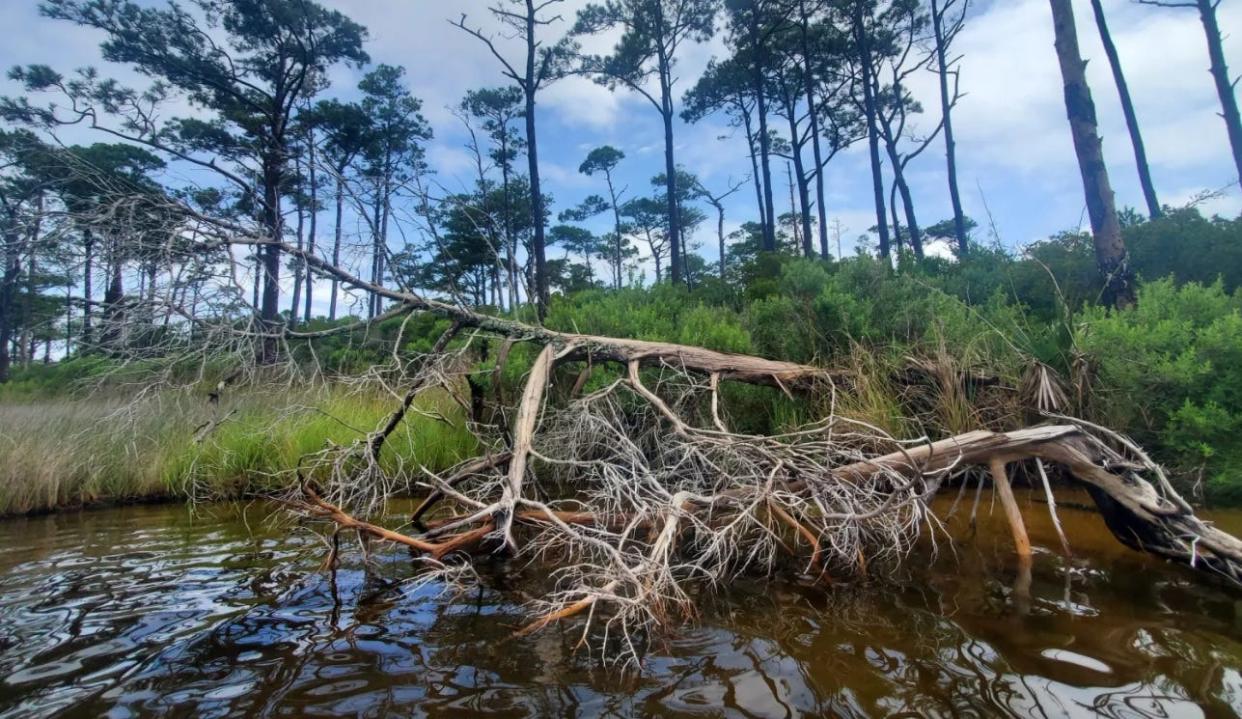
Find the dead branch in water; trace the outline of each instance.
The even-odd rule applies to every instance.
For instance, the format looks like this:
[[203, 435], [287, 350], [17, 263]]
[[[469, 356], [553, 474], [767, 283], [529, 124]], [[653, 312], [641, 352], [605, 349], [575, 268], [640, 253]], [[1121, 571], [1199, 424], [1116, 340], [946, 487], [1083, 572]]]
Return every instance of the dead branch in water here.
[[[1029, 562], [1029, 545], [1005, 466], [1034, 459], [1059, 465], [1092, 493], [1111, 530], [1126, 545], [1242, 584], [1242, 542], [1198, 519], [1140, 448], [1103, 428], [1072, 420], [1008, 432], [974, 431], [938, 441], [903, 442], [872, 426], [834, 415], [775, 436], [757, 436], [729, 431], [719, 392], [723, 381], [772, 386], [788, 394], [848, 391], [849, 373], [681, 345], [557, 332], [366, 283], [309, 255], [306, 261], [360, 289], [390, 297], [411, 312], [429, 312], [451, 319], [454, 326], [504, 338], [503, 362], [514, 340], [542, 346], [518, 401], [511, 446], [425, 484], [432, 495], [414, 514], [427, 528], [407, 541], [380, 534], [343, 511], [310, 510], [333, 523], [396, 541], [439, 560], [453, 553], [507, 553], [519, 560], [548, 562], [552, 587], [532, 605], [533, 619], [520, 632], [529, 633], [570, 617], [585, 615], [583, 637], [621, 638], [622, 656], [636, 658], [635, 638], [658, 626], [694, 616], [693, 588], [717, 586], [742, 572], [774, 572], [787, 563], [822, 579], [859, 574], [903, 557], [920, 534], [936, 538], [940, 524], [927, 503], [947, 478], [976, 466], [989, 469], [1005, 504], [1020, 560]], [[548, 390], [559, 366], [582, 362], [566, 404], [552, 406]], [[590, 367], [612, 364], [621, 370], [609, 385], [579, 398]], [[449, 381], [445, 363], [432, 356], [423, 366], [441, 368], [441, 384]], [[331, 486], [352, 487], [365, 477], [337, 476]], [[495, 437], [481, 437], [486, 448], [499, 446]]]
[[[975, 431], [940, 440], [902, 441], [873, 426], [829, 412], [817, 421], [770, 436], [735, 432], [721, 389], [724, 382], [766, 386], [808, 398], [851, 391], [851, 373], [679, 344], [561, 332], [368, 282], [312, 254], [184, 209], [224, 257], [234, 245], [273, 246], [350, 288], [396, 303], [380, 319], [430, 312], [453, 325], [426, 355], [403, 358], [394, 343], [393, 366], [383, 380], [397, 407], [377, 430], [347, 447], [331, 446], [304, 459], [302, 468], [318, 485], [297, 482], [288, 499], [305, 517], [326, 523], [329, 534], [347, 530], [428, 556], [428, 573], [460, 578], [462, 561], [497, 553], [547, 568], [547, 592], [533, 603], [525, 634], [570, 617], [584, 617], [583, 638], [619, 639], [623, 657], [637, 657], [636, 640], [651, 629], [695, 615], [694, 590], [717, 586], [744, 572], [772, 573], [787, 568], [827, 581], [874, 572], [903, 558], [920, 535], [937, 542], [941, 526], [928, 502], [948, 478], [975, 468], [989, 468], [1012, 525], [1019, 557], [1029, 557], [1021, 515], [1009, 489], [1007, 465], [1033, 460], [1056, 464], [1089, 489], [1115, 535], [1130, 547], [1242, 584], [1242, 542], [1199, 520], [1138, 446], [1102, 428], [1072, 419], [1009, 432]], [[498, 425], [471, 416], [483, 455], [443, 474], [424, 471], [418, 482], [430, 495], [413, 514], [414, 533], [381, 527], [385, 500], [410, 484], [394, 480], [380, 462], [385, 439], [406, 423], [421, 393], [440, 387], [455, 397], [471, 372], [470, 342], [477, 338], [503, 340], [492, 378], [498, 383], [515, 342], [538, 347], [510, 422], [498, 385], [495, 390]], [[204, 335], [236, 340], [238, 325], [230, 319]], [[1036, 387], [1041, 407], [1058, 399], [1046, 378]], [[281, 341], [313, 343], [316, 333], [288, 333]], [[263, 326], [245, 336], [271, 341]], [[464, 347], [448, 348], [460, 333]]]
[[[439, 560], [455, 552], [467, 555], [499, 552], [552, 567], [550, 591], [531, 606], [535, 617], [519, 631], [524, 635], [570, 617], [585, 616], [583, 636], [622, 637], [625, 656], [636, 656], [633, 639], [658, 626], [694, 616], [693, 589], [715, 586], [742, 572], [774, 572], [786, 564], [827, 581], [900, 560], [920, 534], [935, 538], [940, 524], [927, 503], [948, 477], [978, 466], [990, 469], [1013, 529], [1020, 561], [1031, 561], [1020, 511], [1009, 489], [1006, 465], [1032, 460], [1057, 464], [1090, 489], [1112, 530], [1127, 545], [1237, 582], [1242, 579], [1242, 543], [1196, 518], [1155, 467], [1133, 444], [1096, 426], [1069, 421], [1008, 432], [975, 431], [934, 442], [902, 442], [873, 427], [836, 415], [772, 437], [729, 432], [718, 394], [722, 374], [718, 364], [697, 365], [687, 352], [678, 364], [643, 371], [639, 359], [610, 360], [622, 370], [610, 385], [556, 407], [547, 392], [557, 367], [582, 356], [575, 341], [545, 341], [519, 399], [511, 447], [426, 484], [433, 494], [414, 514], [427, 527], [407, 540], [382, 535], [339, 512], [318, 513], [338, 525], [402, 543]], [[747, 375], [730, 374], [732, 381], [747, 381]]]

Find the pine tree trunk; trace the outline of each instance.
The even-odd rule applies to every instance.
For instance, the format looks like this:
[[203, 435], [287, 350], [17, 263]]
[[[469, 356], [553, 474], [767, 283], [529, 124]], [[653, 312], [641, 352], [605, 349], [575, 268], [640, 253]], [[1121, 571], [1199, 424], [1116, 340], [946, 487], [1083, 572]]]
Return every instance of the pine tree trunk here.
[[683, 283], [683, 242], [674, 147], [673, 129], [674, 107], [672, 93], [671, 63], [664, 51], [663, 38], [657, 38], [658, 52], [658, 69], [661, 93], [661, 111], [663, 124], [665, 147], [665, 162], [669, 241], [670, 245], [670, 279], [673, 284]]
[[756, 110], [758, 114], [760, 157], [763, 190], [764, 214], [762, 249], [771, 252], [776, 252], [775, 225], [775, 214], [770, 165], [771, 150], [767, 122], [767, 107], [764, 76], [764, 69], [766, 58], [765, 47], [760, 34], [760, 30], [757, 3], [753, 2], [749, 21], [753, 56], [752, 63], [752, 87], [756, 97]]
[[259, 247], [254, 258], [255, 266], [252, 287], [252, 306], [255, 310], [256, 314], [261, 318], [261, 311], [260, 306], [264, 259], [263, 253], [265, 248]]
[[755, 190], [761, 228], [766, 227], [767, 220], [761, 175], [759, 168], [759, 151], [756, 145], [756, 139], [752, 127], [752, 120], [750, 111], [745, 107], [743, 100], [738, 99], [736, 103], [743, 122], [744, 131], [747, 138], [749, 155], [752, 166], [752, 179]]
[[534, 290], [538, 316], [541, 318], [546, 317], [548, 298], [548, 289], [546, 263], [546, 253], [545, 222], [537, 156], [537, 145], [534, 114], [535, 108], [534, 96], [532, 92], [528, 97], [526, 108], [527, 115], [526, 119], [528, 146], [528, 158], [534, 231], [533, 245], [534, 257]]
[[867, 125], [869, 154], [872, 176], [873, 194], [879, 241], [879, 256], [887, 259], [890, 255], [890, 240], [888, 232], [884, 194], [884, 187], [879, 148], [879, 134], [877, 126], [875, 97], [873, 91], [872, 58], [864, 22], [862, 3], [856, 2], [854, 6], [854, 32], [862, 75], [861, 79], [864, 97], [864, 111]]
[[614, 238], [611, 262], [614, 278], [614, 289], [620, 289], [622, 282], [622, 224], [619, 212], [618, 199], [610, 169], [604, 168], [605, 176], [610, 196], [611, 204], [614, 216]]
[[[900, 193], [903, 212], [905, 216], [909, 245], [916, 259], [922, 260], [924, 256], [921, 232], [914, 209], [912, 194], [905, 177], [905, 165], [899, 153], [898, 143], [902, 137], [893, 131], [890, 117], [880, 119], [884, 144], [892, 169], [894, 189]], [[896, 82], [893, 89], [894, 95], [901, 97], [905, 92], [900, 83]], [[873, 89], [873, 96], [878, 96], [879, 90], [878, 86]], [[890, 195], [890, 205], [896, 199]], [[896, 211], [895, 204], [892, 208], [895, 217]]]
[[801, 244], [804, 257], [811, 258], [815, 256], [811, 226], [811, 209], [809, 193], [809, 182], [806, 175], [801, 153], [805, 141], [799, 142], [799, 130], [796, 120], [796, 106], [797, 98], [790, 93], [786, 99], [786, 105], [791, 141], [791, 151], [799, 203], [798, 214], [798, 219], [801, 229]]
[[[897, 153], [896, 138], [886, 138], [886, 148], [893, 170], [893, 188], [900, 194], [902, 207], [905, 216], [907, 232], [910, 247], [916, 258], [920, 260], [924, 257], [921, 233], [914, 210], [912, 195], [904, 175], [904, 170]], [[896, 210], [895, 205], [891, 208], [895, 216]]]
[[148, 264], [147, 271], [146, 296], [147, 308], [146, 312], [149, 312], [149, 321], [153, 327], [155, 323], [155, 318], [154, 309], [156, 296], [158, 268], [154, 260]]
[[8, 381], [11, 362], [11, 352], [10, 348], [13, 332], [13, 303], [16, 287], [21, 271], [18, 232], [12, 217], [6, 217], [6, 225], [4, 234], [3, 273], [0, 277], [0, 328], [0, 384]]
[[1218, 24], [1213, 0], [1197, 0], [1201, 21], [1204, 28], [1211, 62], [1210, 68], [1222, 107], [1222, 116], [1225, 121], [1238, 177], [1242, 180], [1242, 122], [1234, 89], [1234, 84], [1230, 79], [1223, 50], [1221, 32]]
[[508, 141], [508, 130], [507, 125], [501, 135], [501, 156], [502, 190], [504, 205], [502, 216], [505, 246], [505, 264], [509, 307], [510, 311], [517, 310], [517, 289], [516, 244], [513, 227], [512, 212], [512, 204]]
[[668, 226], [670, 249], [670, 280], [674, 285], [683, 282], [681, 249], [682, 243], [680, 219], [680, 210], [677, 198], [676, 166], [674, 157], [671, 104], [666, 100], [667, 111], [663, 113], [665, 144], [666, 187], [668, 214]]
[[651, 248], [655, 266], [656, 282], [657, 284], [662, 282], [663, 277], [662, 270], [661, 253], [657, 249], [648, 231], [648, 242]]
[[1150, 218], [1157, 219], [1162, 213], [1152, 179], [1144, 145], [1133, 104], [1117, 51], [1108, 28], [1101, 0], [1091, 0], [1095, 20], [1112, 73], [1133, 147], [1138, 175]]
[[94, 237], [91, 229], [84, 229], [83, 234], [84, 260], [83, 267], [83, 296], [84, 300], [83, 309], [82, 345], [88, 348], [92, 340], [92, 319], [93, 279]]
[[[372, 235], [370, 280], [373, 285], [381, 285], [379, 270], [381, 251], [380, 245], [381, 199], [381, 187], [380, 182], [377, 178], [375, 188], [375, 201], [371, 209], [371, 219]], [[371, 294], [368, 298], [368, 319], [374, 318], [378, 312], [377, 307], [378, 299], [377, 295]]]
[[72, 323], [73, 315], [72, 292], [72, 282], [66, 284], [65, 289], [65, 358], [72, 356], [73, 348], [73, 340]]
[[898, 215], [897, 204], [897, 184], [895, 180], [889, 188], [888, 208], [891, 214], [892, 230], [892, 237], [896, 251], [899, 267], [904, 253], [904, 236], [901, 223]]
[[[279, 328], [280, 264], [281, 253], [279, 245], [269, 244], [263, 248], [262, 257], [262, 299], [261, 318], [265, 337], [260, 341], [259, 358], [261, 365], [276, 362], [279, 344], [276, 334]], [[280, 186], [283, 178], [282, 166], [283, 158], [273, 154], [264, 159], [263, 175], [264, 201], [263, 215], [264, 229], [272, 240], [278, 242], [283, 240], [282, 223], [280, 208]]]
[[[379, 231], [379, 243], [377, 259], [377, 286], [383, 286], [389, 271], [388, 264], [388, 228], [391, 210], [390, 201], [392, 191], [390, 178], [385, 177], [383, 185], [382, 201]], [[384, 310], [384, 297], [377, 296], [375, 300], [376, 315], [382, 314]]]
[[939, 5], [940, 0], [931, 0], [931, 10], [938, 68], [940, 98], [942, 111], [944, 137], [948, 184], [953, 213], [954, 233], [957, 245], [959, 258], [965, 258], [969, 250], [967, 232], [957, 176], [956, 144], [952, 121], [952, 101], [950, 97], [946, 41], [943, 24], [943, 12]]
[[[309, 165], [310, 197], [311, 201], [309, 227], [309, 235], [307, 243], [307, 254], [315, 256], [317, 235], [318, 199], [318, 186], [316, 168], [314, 134], [311, 130], [308, 143], [310, 160]], [[309, 324], [312, 314], [313, 275], [309, 263], [304, 263], [305, 277], [304, 281], [305, 291], [303, 321]]]
[[802, 72], [803, 86], [802, 90], [806, 100], [810, 125], [816, 187], [817, 228], [821, 256], [825, 259], [829, 257], [824, 176], [823, 178], [824, 163], [822, 156], [819, 119], [815, 94], [815, 79], [811, 63], [811, 51], [809, 35], [810, 25], [810, 15], [806, 6], [806, 0], [798, 0], [799, 20], [800, 50], [803, 63]]
[[537, 315], [541, 321], [546, 317], [549, 294], [546, 260], [546, 247], [544, 206], [539, 172], [535, 114], [537, 81], [535, 66], [537, 47], [535, 37], [535, 8], [533, 0], [526, 0], [526, 33], [527, 47], [525, 83], [523, 88], [525, 96], [525, 122], [531, 201], [532, 220], [534, 229], [533, 245], [534, 259], [534, 286]]
[[34, 331], [35, 323], [34, 311], [35, 299], [38, 294], [36, 279], [38, 275], [37, 261], [40, 250], [40, 239], [44, 214], [44, 197], [42, 191], [35, 193], [33, 213], [33, 221], [30, 228], [26, 248], [29, 252], [29, 260], [26, 271], [26, 290], [28, 299], [25, 304], [25, 313], [24, 332], [27, 336], [28, 346], [25, 359], [25, 366], [29, 367], [32, 362], [37, 349], [37, 338]]
[[1072, 7], [1069, 0], [1050, 0], [1055, 36], [1055, 45], [1064, 84], [1065, 102], [1084, 189], [1086, 203], [1092, 227], [1097, 264], [1105, 285], [1105, 300], [1119, 309], [1135, 305], [1133, 277], [1115, 208], [1114, 197], [1103, 156], [1101, 141], [1098, 134], [1095, 110], [1085, 75], [1085, 64], [1079, 50]]
[[[342, 238], [343, 208], [344, 184], [343, 177], [344, 167], [340, 165], [337, 169], [337, 178], [335, 198], [335, 211], [334, 238], [332, 254], [332, 264], [335, 268], [340, 266], [340, 254]], [[329, 320], [334, 321], [337, 315], [337, 299], [339, 287], [339, 279], [334, 275], [330, 281]]]
[[[300, 270], [294, 272], [294, 284], [290, 304], [290, 318], [289, 323], [290, 327], [296, 326], [299, 316], [299, 311], [301, 304], [301, 297], [303, 274]], [[295, 203], [295, 211], [297, 216], [296, 225], [296, 246], [300, 252], [305, 249], [305, 211], [300, 196], [298, 196]]]
[[110, 242], [108, 264], [109, 282], [104, 295], [103, 301], [105, 309], [105, 324], [101, 339], [101, 343], [106, 346], [114, 346], [120, 339], [120, 330], [123, 318], [122, 304], [124, 295], [123, 266], [119, 236], [113, 235]]

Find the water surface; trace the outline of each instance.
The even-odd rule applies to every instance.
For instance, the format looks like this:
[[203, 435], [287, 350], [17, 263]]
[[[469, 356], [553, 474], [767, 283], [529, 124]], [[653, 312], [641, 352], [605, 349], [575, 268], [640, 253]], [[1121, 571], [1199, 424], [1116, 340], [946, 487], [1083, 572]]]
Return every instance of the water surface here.
[[[1242, 594], [1205, 584], [1179, 568], [1142, 557], [1117, 545], [1092, 513], [1062, 509], [1076, 558], [1060, 558], [1042, 504], [1026, 504], [1037, 553], [1029, 600], [1012, 589], [1017, 576], [1001, 515], [983, 519], [975, 537], [958, 524], [935, 558], [923, 549], [896, 580], [836, 585], [827, 591], [790, 582], [749, 582], [704, 605], [701, 619], [650, 645], [641, 673], [619, 673], [579, 649], [573, 623], [515, 641], [524, 583], [446, 600], [432, 587], [413, 586], [409, 561], [395, 550], [370, 571], [351, 558], [335, 573], [317, 571], [322, 556], [313, 537], [268, 527], [263, 506], [209, 508], [192, 514], [182, 506], [132, 507], [0, 521], [0, 717], [53, 716], [687, 716], [910, 715], [1166, 717], [1234, 716], [1242, 711]], [[1226, 529], [1242, 530], [1242, 512], [1215, 515]]]

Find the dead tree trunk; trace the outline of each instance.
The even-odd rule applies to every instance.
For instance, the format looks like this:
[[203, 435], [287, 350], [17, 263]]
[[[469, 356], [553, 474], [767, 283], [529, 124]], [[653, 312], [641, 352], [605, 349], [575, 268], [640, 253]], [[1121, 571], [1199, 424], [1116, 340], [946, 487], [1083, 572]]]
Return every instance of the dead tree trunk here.
[[1221, 31], [1218, 24], [1216, 10], [1220, 0], [1195, 0], [1206, 37], [1211, 65], [1210, 69], [1222, 107], [1222, 117], [1225, 121], [1236, 169], [1242, 179], [1242, 121], [1235, 93], [1236, 80], [1230, 78], [1224, 54]]
[[1133, 147], [1138, 175], [1150, 218], [1158, 219], [1162, 214], [1152, 178], [1144, 144], [1126, 79], [1108, 27], [1101, 0], [1091, 0], [1094, 17], [1118, 92], [1121, 105]]
[[1115, 208], [1115, 201], [1102, 151], [1102, 144], [1098, 133], [1095, 109], [1085, 75], [1085, 64], [1079, 50], [1072, 7], [1069, 0], [1050, 0], [1056, 40], [1055, 45], [1064, 84], [1064, 97], [1093, 233], [1096, 261], [1104, 283], [1106, 300], [1119, 309], [1134, 306], [1136, 300], [1133, 277]]
[[863, 3], [855, 3], [854, 26], [854, 37], [861, 70], [862, 98], [863, 111], [866, 121], [870, 164], [872, 177], [873, 193], [877, 223], [876, 229], [879, 240], [879, 256], [886, 259], [890, 256], [890, 241], [885, 208], [883, 180], [880, 156], [876, 101], [874, 96], [873, 59], [867, 29], [864, 22]]
[[[961, 16], [946, 28], [944, 21], [951, 1], [938, 5], [938, 0], [931, 0], [931, 10], [943, 124], [948, 184], [953, 212], [954, 232], [959, 258], [965, 258], [969, 250], [967, 232], [957, 175], [956, 142], [952, 122], [952, 111], [954, 102], [951, 98], [949, 87], [949, 75], [953, 74], [955, 88], [957, 81], [957, 70], [950, 70], [950, 63], [947, 57], [947, 48], [951, 40], [961, 28], [966, 6], [964, 1]], [[955, 89], [952, 96], [958, 95]]]

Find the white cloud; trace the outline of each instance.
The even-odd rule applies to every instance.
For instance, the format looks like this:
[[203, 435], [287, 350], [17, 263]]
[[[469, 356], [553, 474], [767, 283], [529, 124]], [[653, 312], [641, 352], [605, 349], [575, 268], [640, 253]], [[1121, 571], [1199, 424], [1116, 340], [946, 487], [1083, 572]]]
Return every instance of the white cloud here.
[[625, 96], [600, 85], [585, 77], [575, 76], [562, 79], [552, 84], [540, 95], [539, 102], [547, 108], [549, 112], [556, 113], [563, 124], [574, 126], [581, 126], [594, 131], [608, 131], [620, 118]]

